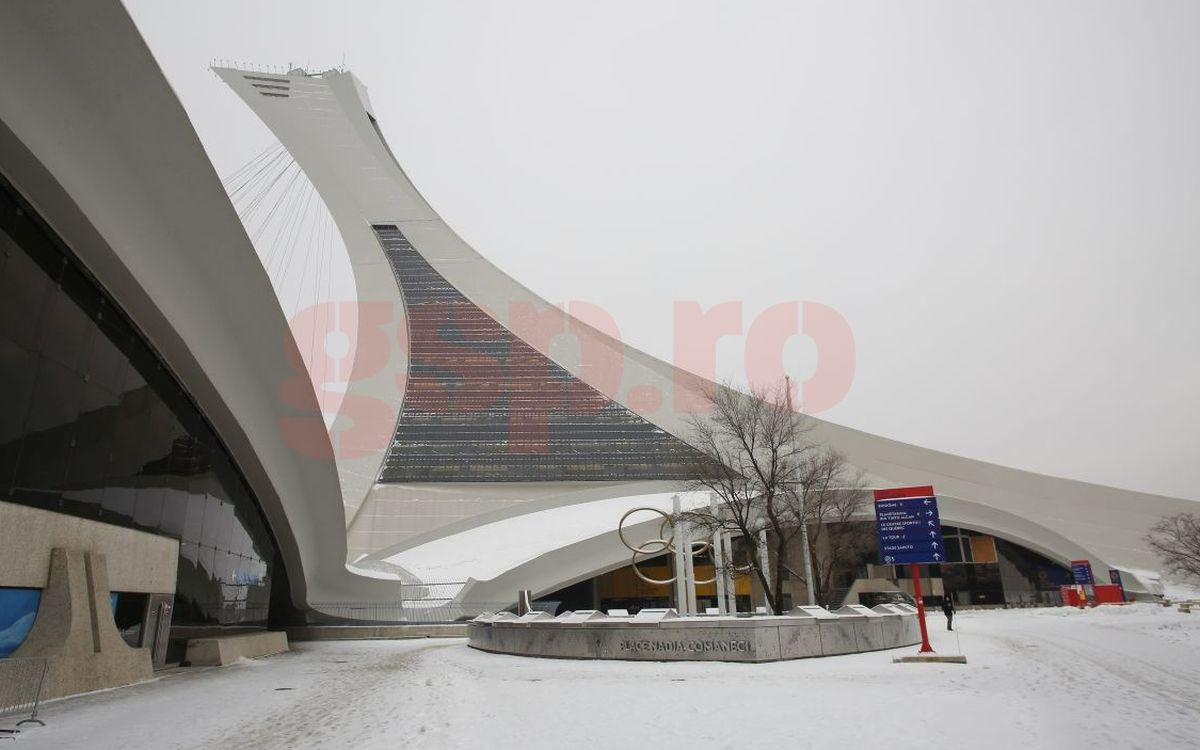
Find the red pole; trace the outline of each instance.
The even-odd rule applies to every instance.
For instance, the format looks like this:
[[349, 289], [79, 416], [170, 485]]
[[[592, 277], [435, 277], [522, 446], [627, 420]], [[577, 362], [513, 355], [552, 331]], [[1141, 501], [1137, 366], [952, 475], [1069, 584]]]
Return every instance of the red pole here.
[[916, 563], [911, 564], [911, 572], [914, 583], [914, 592], [918, 614], [922, 643], [919, 653], [932, 653], [933, 651], [929, 639], [925, 615], [925, 607], [923, 601], [923, 596], [921, 586], [919, 565]]

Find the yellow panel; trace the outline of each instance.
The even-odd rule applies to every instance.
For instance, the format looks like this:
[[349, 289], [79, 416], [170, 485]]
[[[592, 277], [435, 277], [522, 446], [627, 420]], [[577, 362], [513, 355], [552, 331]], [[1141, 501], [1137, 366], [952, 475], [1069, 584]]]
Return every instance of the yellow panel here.
[[998, 555], [994, 537], [988, 536], [969, 536], [973, 563], [994, 563], [998, 562]]
[[[624, 599], [661, 597], [667, 588], [665, 585], [655, 585], [647, 583], [636, 576], [630, 566], [609, 572], [598, 578], [598, 593], [601, 599]], [[651, 578], [664, 579], [671, 577], [669, 568], [642, 565], [640, 568], [643, 574]]]
[[[669, 590], [669, 584], [658, 585], [650, 584], [637, 577], [630, 565], [602, 575], [597, 578], [597, 593], [601, 599], [655, 598], [664, 596]], [[672, 574], [669, 566], [652, 566], [642, 563], [639, 568], [643, 574], [650, 578], [662, 580], [670, 578]], [[713, 564], [695, 566], [696, 579], [706, 580], [714, 577], [715, 571]], [[715, 582], [696, 586], [697, 596], [716, 596], [716, 586]], [[737, 587], [738, 593], [749, 593], [749, 583], [744, 575], [738, 579]]]
[[747, 573], [746, 575], [739, 575], [735, 577], [734, 584], [735, 594], [749, 596], [752, 594], [751, 579]]
[[[713, 565], [708, 564], [706, 565], [695, 565], [695, 576], [697, 580], [706, 580], [714, 578], [715, 574], [715, 569]], [[703, 584], [696, 585], [696, 592], [697, 596], [716, 596], [716, 586], [715, 581], [713, 583]]]

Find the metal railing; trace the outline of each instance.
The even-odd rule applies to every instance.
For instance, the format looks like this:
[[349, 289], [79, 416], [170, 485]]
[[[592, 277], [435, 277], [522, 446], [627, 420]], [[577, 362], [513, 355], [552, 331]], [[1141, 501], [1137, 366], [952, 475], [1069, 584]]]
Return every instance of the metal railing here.
[[[6, 717], [28, 713], [28, 717], [17, 722], [17, 726], [28, 724], [46, 725], [37, 716], [48, 666], [47, 659], [39, 657], [0, 658], [0, 717]], [[12, 739], [12, 735], [18, 733], [19, 729], [0, 729], [0, 736]]]
[[461, 623], [472, 619], [485, 612], [495, 612], [513, 608], [512, 602], [463, 604], [451, 601], [436, 603], [419, 601], [415, 602], [383, 603], [378, 602], [360, 603], [311, 603], [312, 610], [307, 617], [310, 624], [333, 625], [442, 624]]
[[399, 600], [355, 603], [346, 602], [312, 603], [308, 619], [311, 624], [338, 624], [361, 625], [390, 624], [444, 624], [468, 621], [485, 612], [495, 612], [513, 608], [515, 602], [477, 603], [464, 604], [455, 599], [467, 582], [423, 583], [401, 584]]

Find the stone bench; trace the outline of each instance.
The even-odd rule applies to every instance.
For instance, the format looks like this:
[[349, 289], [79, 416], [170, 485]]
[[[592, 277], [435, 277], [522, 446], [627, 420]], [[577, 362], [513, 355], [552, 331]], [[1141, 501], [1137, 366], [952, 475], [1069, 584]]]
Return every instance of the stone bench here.
[[287, 634], [282, 631], [264, 631], [260, 632], [190, 639], [187, 644], [186, 659], [192, 666], [223, 666], [234, 662], [242, 658], [254, 658], [272, 655], [289, 651]]

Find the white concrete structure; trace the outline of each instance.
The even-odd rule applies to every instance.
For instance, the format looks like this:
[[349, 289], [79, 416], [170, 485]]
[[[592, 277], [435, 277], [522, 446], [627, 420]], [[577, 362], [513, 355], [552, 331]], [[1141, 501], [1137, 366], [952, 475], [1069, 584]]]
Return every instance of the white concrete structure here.
[[[116, 1], [22, 3], [4, 8], [0, 32], [0, 170], [126, 312], [218, 433], [263, 510], [279, 548], [294, 604], [395, 601], [399, 584], [386, 563], [480, 530], [485, 537], [534, 513], [611, 502], [615, 511], [588, 524], [561, 523], [505, 539], [519, 553], [472, 576], [462, 598], [492, 603], [512, 600], [518, 587], [544, 593], [626, 564], [629, 558], [614, 531], [619, 506], [645, 505], [679, 490], [678, 480], [641, 476], [582, 479], [548, 475], [514, 481], [390, 480], [388, 458], [405, 426], [404, 406], [414, 398], [408, 349], [400, 344], [411, 317], [395, 273], [397, 258], [430, 270], [470, 306], [516, 333], [514, 341], [611, 401], [626, 421], [668, 451], [687, 443], [684, 403], [706, 384], [697, 377], [638, 351], [555, 308], [497, 269], [454, 234], [410, 182], [382, 137], [363, 85], [347, 72], [271, 74], [225, 69], [216, 71], [257, 113], [298, 161], [333, 214], [349, 252], [358, 291], [360, 319], [349, 331], [356, 344], [355, 369], [341, 418], [360, 429], [336, 429], [333, 442], [320, 419], [316, 396], [302, 389], [281, 393], [294, 373], [282, 351], [297, 348], [266, 274], [181, 106], [125, 11]], [[933, 484], [938, 491], [943, 521], [1009, 539], [1059, 562], [1089, 557], [1103, 580], [1106, 564], [1136, 570], [1158, 567], [1141, 538], [1159, 516], [1196, 509], [1192, 502], [1048, 477], [949, 455], [818, 421], [815, 436], [842, 450], [878, 486]]]
[[[298, 70], [283, 76], [220, 68], [216, 72], [254, 110], [298, 161], [329, 207], [347, 243], [362, 304], [394, 312], [382, 328], [398, 325], [405, 304], [373, 226], [386, 225], [397, 228], [427, 264], [467, 299], [566, 370], [617, 403], [628, 404], [637, 387], [649, 386], [668, 396], [654, 409], [640, 411], [641, 416], [683, 441], [689, 437], [682, 412], [672, 406], [705, 384], [694, 376], [655, 359], [559, 311], [503, 273], [464, 243], [424, 200], [394, 158], [373, 115], [365, 87], [351, 73], [339, 71], [311, 74]], [[1080, 558], [1092, 559], [1098, 579], [1107, 580], [1106, 564], [1140, 571], [1158, 565], [1141, 540], [1149, 526], [1164, 514], [1195, 509], [1191, 502], [1034, 474], [912, 446], [818, 420], [816, 436], [839, 449], [879, 487], [933, 483], [939, 495], [943, 521], [1011, 540], [1061, 563]], [[381, 439], [372, 449], [338, 460], [350, 560], [400, 560], [406, 551], [483, 525], [548, 508], [625, 496], [633, 506], [638, 495], [669, 491], [671, 482], [391, 483], [380, 480], [388, 445]], [[538, 595], [628, 563], [611, 525], [595, 527], [593, 535], [560, 546], [553, 538], [526, 539], [526, 561], [488, 579], [473, 581], [464, 595], [482, 601], [505, 601], [518, 588], [531, 588]], [[369, 374], [354, 378], [349, 393], [386, 405], [388, 422], [400, 421], [404, 393], [396, 388], [396, 374], [407, 371], [406, 352], [391, 348], [384, 368], [372, 361]], [[579, 351], [600, 351], [622, 363], [619, 376], [580, 364]], [[549, 337], [511, 311], [529, 309], [545, 310], [551, 330], [570, 335]], [[1127, 576], [1127, 586], [1136, 591], [1141, 585]]]
[[[295, 412], [281, 401], [280, 388], [293, 373], [283, 352], [295, 344], [268, 278], [186, 114], [124, 8], [115, 0], [5, 4], [0, 20], [0, 169], [123, 308], [214, 426], [262, 506], [288, 570], [292, 601], [395, 596], [396, 584], [361, 578], [346, 572], [344, 535], [322, 536], [324, 530], [343, 526], [336, 471], [322, 423], [290, 419]], [[300, 455], [282, 439], [282, 423], [301, 442], [324, 447], [325, 459]], [[314, 395], [302, 393], [296, 397], [317, 407]]]

